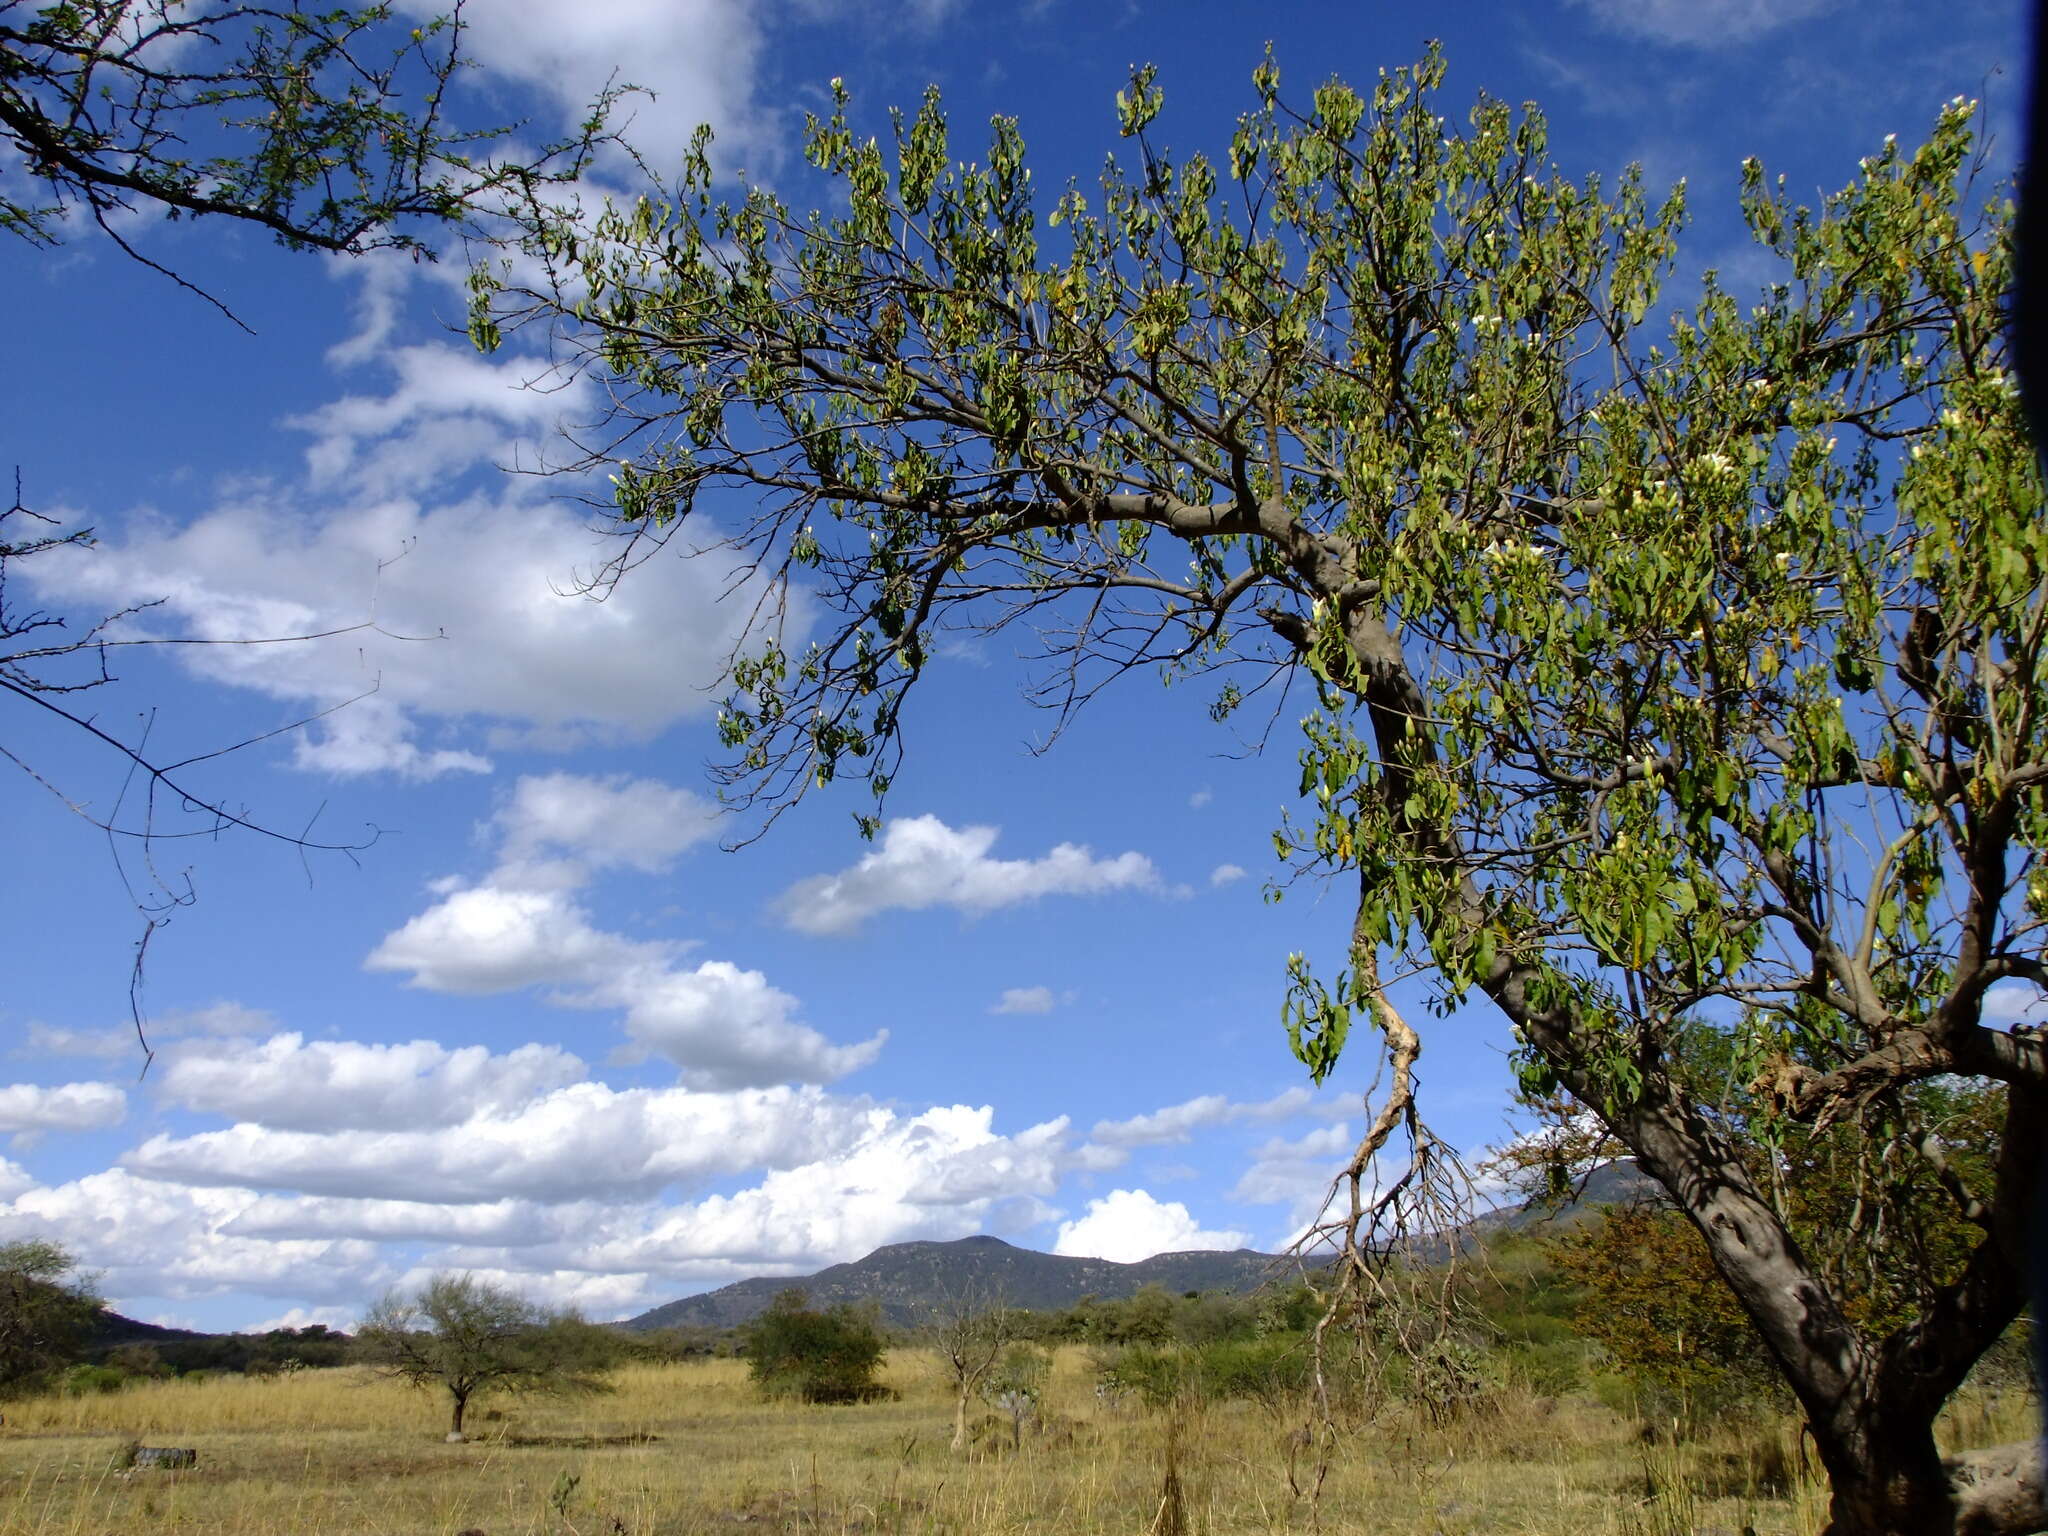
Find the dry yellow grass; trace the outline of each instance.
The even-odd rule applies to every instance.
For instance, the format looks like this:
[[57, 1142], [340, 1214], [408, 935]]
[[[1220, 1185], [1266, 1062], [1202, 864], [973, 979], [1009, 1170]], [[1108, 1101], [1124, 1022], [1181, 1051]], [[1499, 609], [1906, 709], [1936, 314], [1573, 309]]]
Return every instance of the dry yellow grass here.
[[[901, 1399], [862, 1407], [809, 1407], [760, 1401], [736, 1361], [625, 1369], [612, 1396], [580, 1400], [496, 1399], [473, 1411], [474, 1442], [444, 1445], [445, 1401], [350, 1370], [140, 1385], [111, 1396], [9, 1403], [0, 1437], [0, 1536], [128, 1536], [148, 1531], [248, 1536], [488, 1532], [490, 1536], [682, 1536], [686, 1533], [1144, 1533], [1159, 1510], [1165, 1435], [1157, 1419], [1100, 1411], [1078, 1351], [1063, 1352], [1048, 1395], [1047, 1426], [1017, 1453], [949, 1454], [950, 1405], [933, 1361], [899, 1350], [886, 1370]], [[1421, 1536], [1649, 1536], [1752, 1525], [1760, 1536], [1804, 1536], [1818, 1527], [1822, 1490], [1808, 1482], [1772, 1496], [1745, 1489], [1756, 1448], [1774, 1434], [1791, 1450], [1789, 1429], [1755, 1430], [1748, 1445], [1645, 1446], [1635, 1424], [1587, 1402], [1513, 1398], [1491, 1413], [1441, 1430], [1397, 1412], [1345, 1436], [1321, 1496], [1325, 1529]], [[1215, 1535], [1307, 1531], [1311, 1510], [1288, 1489], [1286, 1428], [1250, 1405], [1227, 1405], [1190, 1425], [1182, 1468], [1190, 1531]], [[116, 1470], [122, 1446], [132, 1440], [198, 1449], [196, 1471]], [[2002, 1408], [1962, 1427], [1972, 1441], [2017, 1432]]]

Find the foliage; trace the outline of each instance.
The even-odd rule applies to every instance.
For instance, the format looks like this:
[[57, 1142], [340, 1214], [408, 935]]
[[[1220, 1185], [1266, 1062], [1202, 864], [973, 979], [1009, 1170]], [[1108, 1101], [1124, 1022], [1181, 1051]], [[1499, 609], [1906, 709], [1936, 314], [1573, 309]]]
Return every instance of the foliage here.
[[887, 1394], [874, 1378], [887, 1346], [872, 1311], [844, 1304], [824, 1311], [810, 1310], [806, 1292], [794, 1288], [779, 1292], [769, 1307], [740, 1331], [751, 1378], [770, 1397], [795, 1397], [813, 1403], [863, 1402]]
[[1250, 1400], [1280, 1418], [1298, 1410], [1310, 1387], [1312, 1355], [1308, 1337], [1272, 1335], [1246, 1339], [1216, 1338], [1197, 1347], [1194, 1367], [1203, 1398], [1213, 1401]]
[[1135, 1344], [1102, 1351], [1096, 1356], [1098, 1381], [1114, 1395], [1131, 1395], [1153, 1412], [1167, 1409], [1198, 1384], [1188, 1356], [1176, 1348], [1163, 1348], [1147, 1344]]
[[431, 259], [434, 251], [409, 226], [459, 220], [547, 182], [574, 179], [600, 137], [615, 91], [600, 99], [578, 137], [526, 160], [492, 153], [510, 129], [462, 130], [448, 122], [447, 93], [463, 64], [461, 11], [408, 29], [383, 5], [313, 9], [297, 3], [206, 5], [187, 0], [74, 0], [38, 5], [0, 3], [0, 124], [48, 199], [39, 203], [0, 197], [0, 229], [43, 245], [59, 243], [72, 210], [80, 209], [126, 249], [110, 218], [139, 208], [165, 211], [170, 218], [216, 216], [260, 226], [289, 248], [349, 252], [392, 246]]
[[34, 1391], [56, 1371], [77, 1359], [103, 1307], [93, 1280], [79, 1273], [76, 1259], [64, 1248], [48, 1241], [31, 1239], [0, 1244], [0, 1395]]
[[1706, 1244], [1695, 1229], [1674, 1211], [1638, 1205], [1611, 1208], [1601, 1219], [1584, 1222], [1557, 1237], [1550, 1247], [1559, 1269], [1580, 1291], [1582, 1299], [1575, 1321], [1643, 1391], [1646, 1406], [1660, 1415], [1721, 1411], [1742, 1398], [1764, 1395], [1776, 1374], [1762, 1340], [1715, 1271]]
[[130, 1378], [125, 1372], [112, 1366], [77, 1363], [65, 1369], [61, 1377], [61, 1390], [69, 1396], [105, 1395], [120, 1391]]
[[578, 1394], [608, 1391], [609, 1374], [622, 1351], [613, 1331], [586, 1323], [572, 1313], [547, 1311], [504, 1289], [467, 1274], [432, 1276], [413, 1297], [394, 1293], [380, 1300], [364, 1318], [355, 1336], [359, 1358], [421, 1389], [445, 1389], [451, 1401], [451, 1438], [462, 1437], [466, 1412], [475, 1397], [497, 1392]]
[[1023, 1424], [1037, 1414], [1052, 1368], [1052, 1356], [1041, 1347], [1025, 1342], [1007, 1344], [981, 1380], [978, 1389], [982, 1399], [1010, 1418], [1012, 1449], [1021, 1448]]
[[[1669, 299], [1686, 200], [1555, 170], [1541, 113], [1482, 98], [1459, 126], [1437, 111], [1445, 61], [1435, 52], [1358, 94], [1334, 80], [1288, 106], [1269, 58], [1224, 157], [1174, 156], [1155, 141], [1164, 95], [1141, 69], [1117, 109], [1140, 154], [1040, 213], [1015, 120], [997, 117], [974, 165], [955, 158], [936, 92], [883, 145], [854, 131], [844, 91], [808, 141], [834, 213], [798, 216], [764, 188], [716, 205], [701, 146], [672, 194], [616, 207], [592, 230], [542, 218], [527, 267], [476, 273], [473, 335], [544, 320], [573, 368], [603, 374], [619, 413], [584, 467], [608, 471], [624, 541], [614, 576], [735, 486], [759, 509], [732, 537], [836, 616], [803, 647], [767, 626], [734, 661], [722, 719], [728, 794], [769, 811], [843, 777], [874, 792], [858, 823], [871, 836], [900, 761], [902, 712], [948, 631], [1034, 623], [1052, 663], [1040, 695], [1064, 715], [1133, 668], [1217, 672], [1219, 717], [1273, 684], [1304, 690], [1298, 815], [1275, 838], [1297, 871], [1356, 880], [1354, 938], [1334, 975], [1296, 956], [1283, 1020], [1313, 1077], [1332, 1072], [1357, 1024], [1381, 1034], [1394, 1068], [1334, 1236], [1360, 1298], [1445, 1168], [1411, 1091], [1422, 1040], [1379, 985], [1383, 955], [1431, 975], [1440, 1012], [1483, 995], [1513, 1024], [1525, 1089], [1584, 1105], [1679, 1200], [1806, 1411], [1844, 1530], [1952, 1529], [2040, 1486], [1992, 1467], [1943, 1466], [1932, 1419], [2021, 1306], [2020, 1255], [2048, 1118], [2048, 1040], [1984, 1010], [1995, 983], [2041, 984], [2048, 909], [2048, 522], [2003, 343], [2010, 207], [1974, 191], [1975, 104], [1950, 102], [1918, 150], [1889, 141], [1814, 208], [1746, 161], [1739, 202], [1769, 280], [1740, 295], [1714, 274]], [[1942, 1280], [1861, 1314], [1844, 1275], [1799, 1245], [1782, 1191], [1817, 1175], [1799, 1144], [1856, 1159], [1870, 1220], [1902, 1233], [1900, 1171], [1917, 1157], [1975, 1235]], [[1997, 1157], [1976, 1182], [1916, 1131], [1916, 1094], [1955, 1074], [2006, 1085]], [[1408, 1139], [1416, 1174], [1363, 1186], [1393, 1135]], [[1718, 1111], [1732, 1082], [1753, 1099], [1739, 1133]]]

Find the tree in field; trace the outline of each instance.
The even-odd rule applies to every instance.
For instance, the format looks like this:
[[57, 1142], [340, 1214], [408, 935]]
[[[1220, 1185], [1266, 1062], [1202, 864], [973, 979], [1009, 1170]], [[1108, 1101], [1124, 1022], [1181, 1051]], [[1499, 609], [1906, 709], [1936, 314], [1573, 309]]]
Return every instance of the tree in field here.
[[362, 1321], [355, 1335], [359, 1358], [419, 1388], [446, 1390], [451, 1403], [450, 1441], [462, 1439], [467, 1408], [477, 1397], [494, 1393], [584, 1394], [609, 1390], [608, 1376], [623, 1348], [614, 1332], [566, 1312], [549, 1312], [512, 1292], [466, 1274], [433, 1276], [413, 1297], [394, 1293], [379, 1301]]
[[[1952, 102], [1917, 151], [1887, 142], [1816, 208], [1796, 207], [1756, 161], [1745, 164], [1740, 207], [1773, 280], [1739, 295], [1712, 276], [1670, 299], [1685, 202], [1554, 170], [1540, 114], [1482, 98], [1462, 125], [1440, 116], [1437, 53], [1359, 94], [1334, 81], [1289, 107], [1270, 59], [1223, 157], [1173, 156], [1154, 140], [1162, 93], [1142, 70], [1118, 103], [1138, 164], [1040, 204], [1014, 121], [997, 118], [975, 166], [954, 159], [936, 95], [881, 145], [852, 131], [844, 98], [808, 141], [838, 214], [797, 216], [764, 189], [715, 204], [701, 152], [672, 193], [617, 207], [592, 228], [541, 219], [529, 273], [477, 273], [476, 340], [531, 322], [620, 402], [587, 467], [610, 471], [622, 545], [614, 576], [711, 504], [755, 508], [728, 536], [834, 616], [812, 638], [759, 631], [730, 669], [728, 794], [768, 811], [837, 778], [889, 789], [911, 694], [950, 632], [1033, 625], [1051, 662], [1040, 694], [1063, 718], [1124, 672], [1158, 666], [1218, 675], [1213, 710], [1299, 708], [1302, 810], [1277, 836], [1297, 870], [1356, 881], [1354, 938], [1336, 974], [1294, 962], [1284, 1021], [1317, 1080], [1335, 1068], [1354, 1023], [1377, 1034], [1392, 1068], [1330, 1229], [1353, 1288], [1370, 1295], [1382, 1231], [1445, 1171], [1412, 1097], [1421, 1037], [1380, 984], [1387, 957], [1432, 975], [1439, 1012], [1483, 996], [1513, 1025], [1526, 1087], [1586, 1107], [1672, 1196], [1803, 1409], [1832, 1484], [1832, 1534], [2039, 1530], [2048, 1520], [2031, 1446], [1942, 1460], [1934, 1416], [2021, 1308], [2025, 1226], [2048, 1121], [2048, 1040], [1985, 1006], [1995, 983], [2040, 987], [2048, 886], [2048, 525], [2002, 342], [2009, 208], [1973, 208], [1973, 105]], [[1863, 1319], [1790, 1216], [1797, 1164], [1747, 1153], [1835, 1131], [1868, 1172], [1865, 1242], [1884, 1242], [1892, 1170], [1920, 1160], [1970, 1236], [1901, 1315]], [[1915, 1087], [1960, 1074], [1993, 1084], [1998, 1150], [1973, 1177], [1927, 1141]], [[1755, 1101], [1738, 1134], [1722, 1110], [1731, 1083]], [[1408, 1172], [1368, 1171], [1408, 1145]]]
[[39, 1239], [0, 1244], [0, 1395], [34, 1390], [62, 1367], [76, 1362], [104, 1306], [91, 1279], [78, 1273], [76, 1259], [62, 1247]]
[[1004, 1304], [968, 1293], [949, 1299], [929, 1329], [930, 1340], [945, 1366], [956, 1403], [950, 1448], [957, 1452], [967, 1447], [969, 1408], [1017, 1335], [1017, 1316]]
[[806, 1292], [793, 1288], [778, 1293], [767, 1309], [740, 1330], [751, 1378], [764, 1393], [776, 1397], [795, 1397], [810, 1403], [865, 1402], [888, 1393], [873, 1380], [887, 1347], [872, 1313], [845, 1303], [823, 1311], [810, 1309]]

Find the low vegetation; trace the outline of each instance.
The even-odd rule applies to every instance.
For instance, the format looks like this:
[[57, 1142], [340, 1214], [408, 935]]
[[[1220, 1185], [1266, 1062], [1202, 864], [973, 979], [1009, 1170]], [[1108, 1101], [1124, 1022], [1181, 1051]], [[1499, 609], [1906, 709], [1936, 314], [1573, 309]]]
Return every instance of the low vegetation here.
[[[1147, 1292], [1051, 1312], [1002, 1310], [966, 1410], [943, 1327], [892, 1339], [858, 1308], [813, 1309], [794, 1291], [736, 1335], [632, 1338], [604, 1396], [478, 1395], [458, 1443], [445, 1443], [447, 1382], [420, 1393], [372, 1363], [240, 1373], [176, 1372], [143, 1346], [70, 1367], [8, 1403], [0, 1433], [0, 1536], [166, 1529], [222, 1536], [356, 1532], [662, 1536], [747, 1529], [814, 1533], [1257, 1532], [1358, 1529], [1413, 1536], [1573, 1531], [1592, 1536], [1672, 1536], [1706, 1530], [1812, 1536], [1825, 1520], [1826, 1485], [1779, 1390], [1715, 1332], [1713, 1281], [1654, 1212], [1616, 1213], [1558, 1236], [1500, 1233], [1446, 1284], [1440, 1269], [1408, 1277], [1449, 1302], [1452, 1324], [1415, 1351], [1352, 1350], [1332, 1361], [1334, 1434], [1310, 1412], [1307, 1328], [1318, 1310], [1306, 1292], [1279, 1286], [1257, 1296]], [[1941, 1430], [1946, 1449], [1967, 1449], [2032, 1433], [2035, 1409], [2016, 1340], [1951, 1405]], [[196, 1450], [188, 1471], [135, 1463], [141, 1444]], [[1728, 1350], [1718, 1373], [1701, 1363], [1712, 1350]], [[475, 1323], [473, 1306], [435, 1326]], [[1633, 1258], [1664, 1264], [1657, 1284]]]

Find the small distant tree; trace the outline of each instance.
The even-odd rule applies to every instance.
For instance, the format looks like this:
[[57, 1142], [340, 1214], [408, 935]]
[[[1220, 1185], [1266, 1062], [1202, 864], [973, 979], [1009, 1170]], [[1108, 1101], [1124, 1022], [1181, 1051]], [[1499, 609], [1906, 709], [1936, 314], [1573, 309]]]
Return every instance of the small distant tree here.
[[971, 1295], [963, 1295], [948, 1302], [931, 1331], [932, 1342], [946, 1365], [956, 1399], [951, 1449], [958, 1452], [967, 1445], [969, 1405], [1004, 1355], [1003, 1351], [1017, 1335], [1017, 1316], [1002, 1304]]
[[873, 1312], [845, 1304], [822, 1311], [810, 1309], [808, 1294], [798, 1288], [779, 1292], [766, 1311], [741, 1330], [752, 1379], [767, 1395], [797, 1397], [807, 1402], [832, 1403], [867, 1401], [885, 1393], [872, 1378], [887, 1349]]
[[554, 1312], [534, 1305], [511, 1291], [467, 1275], [442, 1274], [431, 1278], [414, 1297], [391, 1293], [371, 1308], [356, 1333], [360, 1358], [418, 1387], [446, 1389], [451, 1401], [450, 1439], [462, 1438], [466, 1411], [476, 1397], [494, 1392], [587, 1393], [611, 1390], [608, 1376], [622, 1349], [612, 1331], [585, 1322], [573, 1312]]
[[75, 1361], [86, 1343], [103, 1304], [92, 1279], [79, 1273], [75, 1256], [59, 1245], [41, 1239], [0, 1244], [0, 1395], [36, 1390], [60, 1368]]

